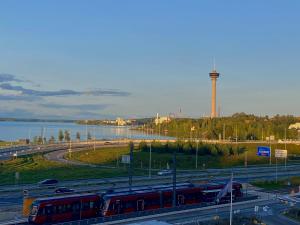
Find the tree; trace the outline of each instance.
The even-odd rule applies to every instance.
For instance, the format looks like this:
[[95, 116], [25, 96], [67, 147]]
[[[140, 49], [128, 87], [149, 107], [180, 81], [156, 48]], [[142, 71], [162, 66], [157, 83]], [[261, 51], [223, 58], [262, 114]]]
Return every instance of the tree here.
[[62, 130], [59, 130], [58, 138], [59, 142], [62, 142], [64, 139], [64, 134]]
[[76, 138], [79, 142], [81, 137], [81, 136], [79, 132], [77, 132], [76, 134]]
[[92, 138], [90, 131], [89, 133], [88, 131], [87, 138], [89, 140], [93, 139]]
[[49, 140], [49, 143], [53, 144], [54, 142], [55, 144], [55, 140], [54, 136], [51, 136]]
[[65, 141], [69, 142], [71, 140], [69, 131], [65, 130], [64, 135], [64, 137]]

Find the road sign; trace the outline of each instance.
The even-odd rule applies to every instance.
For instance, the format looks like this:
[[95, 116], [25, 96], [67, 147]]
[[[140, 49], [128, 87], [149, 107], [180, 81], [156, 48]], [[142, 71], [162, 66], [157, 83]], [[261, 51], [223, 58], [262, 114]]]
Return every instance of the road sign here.
[[128, 155], [122, 155], [122, 163], [126, 164], [130, 164], [130, 156]]
[[283, 150], [277, 149], [275, 151], [275, 157], [278, 158], [287, 158], [287, 150]]
[[263, 146], [259, 146], [257, 149], [257, 155], [260, 156], [270, 157], [271, 153], [271, 148], [269, 147]]

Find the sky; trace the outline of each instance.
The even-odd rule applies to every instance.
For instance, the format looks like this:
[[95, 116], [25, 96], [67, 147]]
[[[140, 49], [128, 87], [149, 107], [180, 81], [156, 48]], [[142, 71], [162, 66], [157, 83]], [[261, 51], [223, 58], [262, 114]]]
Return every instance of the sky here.
[[211, 81], [208, 74], [212, 70], [214, 57], [219, 76], [217, 87], [218, 101], [223, 117], [238, 112], [244, 112], [260, 115], [290, 114], [300, 116], [299, 94], [300, 30], [300, 0], [254, 0], [250, 1], [228, 0], [93, 0], [86, 1], [68, 0], [28, 0], [24, 1], [12, 0], [1, 0], [0, 5], [0, 117], [35, 118], [98, 119], [121, 117], [130, 118], [153, 117], [158, 113], [162, 115], [174, 114], [178, 116], [195, 117], [210, 116]]

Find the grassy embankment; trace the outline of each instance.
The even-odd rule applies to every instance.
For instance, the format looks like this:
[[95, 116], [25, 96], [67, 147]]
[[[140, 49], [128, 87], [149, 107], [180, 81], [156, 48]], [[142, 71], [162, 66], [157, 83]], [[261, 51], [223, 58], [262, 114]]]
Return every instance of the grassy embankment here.
[[18, 142], [11, 142], [1, 141], [0, 139], [0, 148], [3, 147], [14, 145], [18, 144]]
[[[282, 189], [295, 187], [298, 192], [298, 188], [300, 184], [300, 177], [292, 177], [288, 180], [289, 179], [281, 179], [276, 183], [277, 182], [273, 180], [271, 181], [258, 181], [251, 183], [254, 185], [258, 187], [263, 188], [267, 190], [277, 190]], [[290, 182], [290, 185], [288, 185], [288, 182]]]
[[300, 222], [300, 209], [298, 207], [294, 207], [296, 208], [293, 208], [284, 213], [285, 216], [289, 218]]
[[[33, 155], [25, 157], [20, 157], [17, 159], [4, 161], [0, 163], [0, 185], [9, 184], [13, 184], [34, 183], [44, 179], [51, 178], [62, 180], [82, 179], [95, 178], [100, 178], [120, 176], [126, 175], [128, 173], [122, 168], [116, 169], [94, 168], [81, 166], [77, 166], [67, 165], [46, 160], [42, 155]], [[19, 174], [19, 180], [16, 182], [15, 175], [17, 171]]]
[[[127, 147], [119, 148], [96, 149], [96, 151], [90, 150], [72, 153], [72, 159], [88, 163], [94, 164], [117, 165], [117, 160], [120, 161], [122, 155], [130, 153]], [[202, 168], [204, 163], [206, 168], [226, 168], [236, 166], [243, 166], [245, 161], [245, 153], [226, 156], [198, 155], [198, 168]], [[258, 157], [256, 154], [258, 144], [240, 144], [238, 145], [246, 148], [247, 152], [248, 166], [260, 164], [269, 164], [269, 158], [263, 157]], [[166, 168], [167, 164], [171, 166], [172, 162], [172, 153], [158, 153], [152, 152], [152, 168], [157, 169]], [[195, 169], [195, 155], [185, 154], [177, 154], [177, 165], [178, 169]], [[136, 148], [134, 154], [134, 168], [147, 168], [149, 165], [149, 152], [140, 151], [140, 150]], [[289, 151], [289, 154], [300, 154], [300, 145], [289, 144], [287, 147]], [[285, 148], [283, 144], [273, 144], [272, 146], [273, 152], [275, 148], [281, 149]], [[278, 160], [278, 164], [284, 164], [284, 160]], [[274, 153], [273, 155], [272, 160], [275, 163]], [[234, 143], [232, 147], [236, 147]], [[66, 156], [67, 158], [70, 156]]]
[[[95, 168], [79, 166], [74, 166], [48, 161], [41, 155], [35, 155], [20, 157], [14, 160], [8, 160], [0, 163], [0, 184], [12, 184], [16, 183], [15, 177], [15, 173], [19, 171], [20, 177], [17, 183], [33, 183], [46, 178], [55, 178], [61, 180], [96, 178], [110, 177], [127, 175], [127, 171], [120, 162], [122, 155], [130, 153], [127, 147], [122, 148], [115, 148], [97, 149], [96, 151], [90, 150], [79, 152], [74, 152], [71, 158], [77, 160], [94, 164], [100, 164], [116, 166], [120, 165], [118, 169]], [[204, 163], [207, 168], [221, 168], [235, 166], [242, 166], [244, 163], [245, 153], [228, 156], [215, 156], [209, 155], [203, 156], [199, 156], [198, 161], [198, 168], [201, 168]], [[172, 167], [172, 154], [168, 153], [156, 153], [152, 152], [152, 169], [159, 169], [166, 168], [168, 163]], [[149, 152], [143, 152], [135, 148], [134, 159], [135, 174], [138, 175], [144, 173], [136, 168], [148, 168], [149, 162]], [[248, 165], [261, 164], [267, 164], [269, 159], [256, 156], [256, 148], [258, 144], [239, 144], [244, 146], [248, 151]], [[186, 154], [177, 154], [177, 164], [179, 169], [195, 169], [195, 156]], [[297, 154], [300, 150], [300, 146], [294, 145], [288, 145], [289, 154]], [[272, 146], [272, 149], [285, 147], [279, 144]], [[279, 163], [283, 163], [282, 159]]]

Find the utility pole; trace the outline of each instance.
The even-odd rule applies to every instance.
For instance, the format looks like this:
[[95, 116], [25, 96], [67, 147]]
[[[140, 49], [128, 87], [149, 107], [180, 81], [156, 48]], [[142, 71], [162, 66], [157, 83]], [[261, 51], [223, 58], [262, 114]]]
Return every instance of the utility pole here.
[[196, 142], [196, 160], [195, 167], [197, 170], [198, 166], [198, 153], [199, 143], [199, 139], [197, 139]]
[[88, 120], [85, 120], [86, 124], [86, 144], [88, 144], [88, 130], [87, 123], [88, 125]]
[[[285, 127], [285, 149], [287, 152], [287, 130]], [[287, 170], [287, 157], [285, 157], [285, 170]]]
[[224, 143], [226, 139], [226, 126], [227, 125], [223, 124], [223, 139]]
[[72, 155], [72, 145], [71, 138], [71, 134], [70, 132], [70, 136], [69, 147], [69, 156], [71, 159]]
[[173, 156], [173, 198], [172, 205], [174, 209], [176, 206], [176, 151], [174, 151]]
[[236, 145], [238, 141], [238, 128], [236, 124]]
[[152, 148], [151, 143], [150, 141], [149, 150], [149, 154], [150, 152], [149, 157], [149, 178], [151, 178], [152, 173], [151, 169], [152, 170], [151, 166], [152, 167], [151, 163], [152, 165]]
[[245, 166], [247, 169], [247, 162], [248, 164], [247, 159], [247, 155], [248, 151], [246, 151], [245, 154]]
[[130, 148], [130, 156], [129, 171], [129, 188], [131, 192], [132, 189], [132, 175], [133, 159], [133, 154], [134, 146], [133, 142], [130, 142], [129, 146]]
[[96, 140], [95, 127], [94, 128], [94, 152], [96, 149]]
[[272, 165], [272, 154], [271, 141], [270, 135], [271, 136], [270, 134], [269, 136], [269, 140], [270, 154], [270, 163], [269, 161], [270, 165]]
[[230, 185], [231, 185], [230, 189], [231, 195], [230, 193], [231, 198], [230, 203], [230, 225], [232, 225], [232, 215], [233, 201], [233, 190], [232, 192], [233, 186], [233, 171], [231, 174], [231, 178]]

